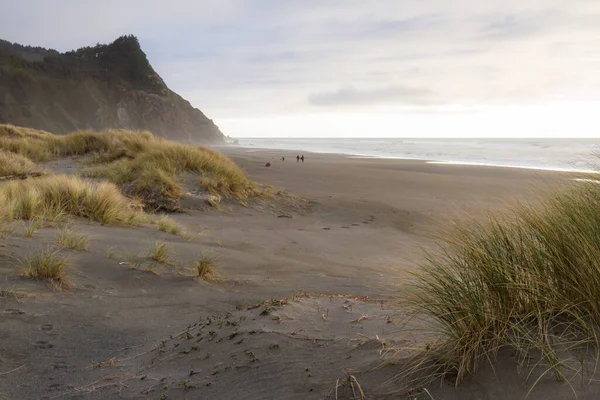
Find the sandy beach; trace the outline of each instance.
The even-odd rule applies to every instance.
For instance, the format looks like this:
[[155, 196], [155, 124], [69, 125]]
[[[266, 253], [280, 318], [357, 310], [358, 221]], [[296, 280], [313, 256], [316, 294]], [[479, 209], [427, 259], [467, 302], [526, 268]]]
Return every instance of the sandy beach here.
[[[232, 148], [221, 149], [246, 171], [250, 178], [295, 196], [250, 202], [247, 207], [224, 203], [219, 211], [198, 207], [192, 196], [183, 200], [184, 212], [171, 216], [197, 235], [190, 240], [148, 228], [134, 229], [79, 222], [77, 227], [91, 236], [89, 252], [64, 251], [73, 257], [72, 273], [75, 289], [58, 293], [44, 283], [26, 280], [17, 275], [14, 259], [52, 240], [55, 230], [46, 227], [34, 233], [34, 240], [23, 236], [21, 223], [0, 242], [0, 325], [0, 399], [107, 399], [111, 398], [194, 399], [353, 399], [347, 380], [351, 374], [360, 382], [367, 398], [428, 398], [426, 393], [389, 395], [393, 387], [381, 385], [394, 375], [394, 366], [373, 370], [381, 362], [382, 348], [405, 341], [408, 334], [403, 328], [404, 315], [396, 303], [424, 255], [424, 249], [432, 248], [434, 235], [453, 221], [484, 217], [487, 212], [501, 209], [516, 201], [534, 199], [534, 190], [569, 181], [573, 174], [521, 169], [432, 164], [415, 160], [394, 160], [305, 153], [305, 163], [296, 163], [295, 152]], [[525, 398], [531, 384], [508, 360], [503, 360], [496, 378], [486, 369], [456, 390], [444, 384], [429, 389], [434, 399]], [[174, 264], [185, 265], [204, 253], [216, 258], [225, 280], [212, 284], [199, 281], [166, 264], [153, 272], [131, 267], [131, 258], [144, 258], [151, 242], [163, 238], [170, 246]], [[547, 382], [536, 388], [531, 398], [569, 398], [573, 393], [565, 383]], [[77, 164], [51, 163], [46, 167], [76, 173]], [[590, 386], [581, 392], [579, 398], [594, 398]], [[506, 379], [511, 381], [510, 393], [506, 392]]]

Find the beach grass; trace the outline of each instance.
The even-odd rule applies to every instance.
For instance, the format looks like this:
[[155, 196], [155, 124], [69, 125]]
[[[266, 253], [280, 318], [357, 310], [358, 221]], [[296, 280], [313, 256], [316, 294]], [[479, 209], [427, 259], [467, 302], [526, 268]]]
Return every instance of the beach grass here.
[[[172, 211], [177, 210], [178, 200], [185, 194], [178, 177], [186, 173], [198, 175], [197, 183], [211, 193], [244, 201], [249, 197], [260, 193], [255, 184], [247, 178], [243, 170], [227, 157], [220, 153], [202, 146], [188, 145], [155, 137], [148, 131], [139, 132], [115, 129], [102, 132], [82, 131], [60, 136], [41, 131], [9, 125], [0, 125], [0, 151], [13, 157], [19, 157], [41, 162], [71, 156], [88, 156], [85, 174], [89, 177], [106, 179], [118, 185], [126, 195], [141, 199], [148, 209]], [[34, 167], [23, 160], [21, 170]]]
[[217, 266], [215, 258], [211, 256], [207, 255], [202, 255], [196, 263], [196, 269], [197, 277], [202, 280], [209, 282], [217, 282], [221, 280], [221, 274]]
[[165, 242], [161, 240], [156, 240], [158, 241], [153, 242], [150, 248], [148, 256], [151, 260], [155, 261], [162, 264], [168, 264], [170, 261], [169, 256], [170, 250], [170, 246]]
[[96, 221], [105, 224], [114, 224], [135, 225], [148, 221], [147, 215], [140, 211], [135, 202], [123, 196], [114, 184], [107, 182], [98, 182], [67, 175], [52, 175], [44, 177], [19, 181], [12, 181], [0, 187], [0, 211], [6, 219], [24, 219], [28, 220], [41, 219], [56, 220], [65, 215], [70, 215]]
[[34, 233], [45, 225], [43, 220], [38, 218], [35, 218], [28, 221], [29, 222], [24, 222], [24, 233], [25, 237], [30, 238], [32, 238]]
[[83, 234], [70, 225], [66, 225], [58, 230], [56, 236], [56, 240], [59, 245], [70, 249], [77, 250], [88, 251], [90, 243], [88, 235]]
[[185, 228], [180, 224], [174, 221], [174, 220], [163, 214], [156, 219], [155, 222], [157, 226], [160, 231], [174, 235], [185, 235]]
[[26, 157], [22, 155], [0, 150], [0, 177], [25, 174], [35, 172], [37, 169], [36, 164]]
[[36, 251], [28, 257], [25, 257], [18, 260], [21, 266], [23, 275], [30, 278], [38, 280], [47, 280], [57, 288], [69, 288], [72, 286], [67, 278], [66, 269], [69, 265], [69, 261], [68, 257], [59, 254], [57, 249], [49, 247], [45, 249], [40, 249]]
[[420, 379], [450, 378], [457, 384], [478, 369], [482, 362], [492, 362], [500, 349], [509, 348], [515, 353], [520, 365], [527, 365], [534, 356], [539, 359], [530, 368], [543, 366], [544, 375], [552, 374], [559, 379], [566, 379], [584, 359], [592, 360], [594, 371], [599, 359], [600, 305], [600, 184], [587, 182], [575, 184], [553, 192], [536, 204], [522, 204], [500, 215], [490, 216], [486, 222], [455, 226], [443, 239], [437, 252], [430, 253], [410, 292], [408, 303], [418, 317], [429, 324], [428, 329], [436, 338], [420, 351], [416, 352], [402, 379], [412, 385]]

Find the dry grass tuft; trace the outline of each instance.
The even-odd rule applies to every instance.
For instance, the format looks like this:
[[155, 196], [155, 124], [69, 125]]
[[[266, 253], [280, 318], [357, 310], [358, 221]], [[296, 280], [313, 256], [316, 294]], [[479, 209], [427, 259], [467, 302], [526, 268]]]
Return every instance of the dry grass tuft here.
[[28, 257], [19, 260], [24, 276], [34, 279], [48, 281], [58, 288], [69, 288], [73, 286], [68, 282], [65, 269], [69, 266], [69, 259], [65, 256], [60, 255], [56, 249], [48, 248], [38, 250]]
[[[569, 371], [585, 380], [583, 371], [590, 367], [594, 372], [600, 358], [599, 333], [600, 329], [600, 209], [600, 186], [595, 183], [580, 183], [549, 195], [539, 206], [523, 205], [500, 216], [492, 216], [487, 223], [457, 227], [444, 239], [439, 252], [429, 255], [424, 270], [413, 288], [409, 303], [418, 315], [431, 324], [431, 330], [437, 338], [436, 343], [417, 354], [402, 379], [414, 386], [414, 379], [434, 379], [441, 376], [450, 377], [457, 383], [476, 370], [482, 361], [494, 359], [500, 348], [513, 348], [522, 366], [543, 367], [544, 374], [551, 373], [557, 378], [566, 380]], [[585, 365], [590, 359], [592, 365]]]
[[202, 280], [210, 282], [217, 282], [221, 280], [221, 274], [216, 264], [215, 258], [207, 255], [202, 255], [200, 259], [196, 263], [196, 269], [197, 277]]
[[182, 225], [179, 224], [170, 218], [165, 215], [161, 215], [161, 216], [157, 218], [155, 222], [159, 230], [168, 233], [175, 235], [185, 235], [185, 230]]
[[74, 227], [66, 224], [63, 228], [58, 230], [56, 237], [56, 241], [62, 246], [70, 249], [87, 251], [89, 248], [89, 237], [77, 231]]
[[30, 160], [24, 156], [17, 154], [4, 151], [0, 150], [0, 177], [14, 175], [30, 173], [36, 171], [36, 165]]
[[254, 194], [253, 184], [249, 181], [242, 170], [228, 158], [217, 152], [201, 147], [190, 146], [164, 140], [152, 139], [144, 152], [137, 153], [133, 158], [115, 158], [108, 164], [98, 165], [87, 170], [90, 176], [103, 177], [123, 187], [126, 193], [141, 198], [148, 207], [157, 210], [177, 210], [178, 201], [185, 193], [177, 179], [178, 175], [185, 173], [193, 173], [203, 176], [199, 181], [202, 186], [211, 193], [243, 199]]
[[159, 240], [153, 243], [149, 251], [149, 258], [159, 263], [168, 264], [170, 261], [169, 257], [170, 247], [166, 242]]
[[147, 221], [147, 215], [137, 210], [135, 202], [123, 196], [114, 184], [103, 182], [96, 182], [72, 176], [56, 175], [22, 181], [10, 182], [0, 188], [0, 202], [3, 206], [3, 212], [8, 219], [30, 219], [41, 218], [55, 220], [66, 214], [97, 221], [103, 224], [109, 224], [116, 223], [128, 225], [136, 225]]

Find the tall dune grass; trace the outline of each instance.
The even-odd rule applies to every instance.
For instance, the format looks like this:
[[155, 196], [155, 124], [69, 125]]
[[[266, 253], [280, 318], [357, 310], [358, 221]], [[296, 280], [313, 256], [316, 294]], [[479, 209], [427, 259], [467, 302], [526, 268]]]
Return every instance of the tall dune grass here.
[[36, 171], [36, 165], [29, 159], [21, 155], [0, 150], [0, 177], [13, 175], [20, 174], [30, 173]]
[[71, 215], [96, 221], [105, 224], [120, 223], [118, 224], [136, 225], [148, 220], [147, 216], [139, 210], [139, 205], [122, 195], [114, 184], [106, 182], [96, 182], [72, 176], [60, 175], [54, 175], [23, 181], [11, 181], [0, 188], [0, 212], [9, 219], [34, 219], [38, 218], [54, 220], [63, 215]]
[[210, 192], [243, 200], [252, 195], [259, 194], [253, 183], [248, 179], [240, 167], [228, 158], [220, 153], [201, 146], [192, 146], [153, 137], [150, 132], [134, 132], [123, 130], [110, 130], [102, 133], [90, 132], [77, 132], [59, 137], [46, 132], [0, 124], [0, 150], [24, 156], [36, 161], [44, 161], [66, 156], [90, 155], [89, 164], [86, 174], [90, 177], [104, 178], [120, 186], [127, 195], [140, 198], [151, 208], [168, 210], [175, 207], [176, 200], [182, 197], [184, 192], [178, 180], [180, 174], [191, 173], [198, 175], [197, 182]]
[[444, 240], [438, 252], [430, 254], [408, 300], [416, 313], [432, 324], [431, 328], [439, 337], [438, 343], [418, 354], [404, 378], [429, 379], [442, 376], [451, 377], [458, 383], [466, 376], [476, 371], [481, 362], [492, 360], [500, 348], [511, 347], [524, 365], [532, 354], [540, 358], [536, 366], [545, 365], [544, 371], [562, 379], [566, 378], [583, 359], [598, 361], [600, 322], [600, 185], [593, 183], [581, 183], [550, 195], [538, 205], [522, 205], [500, 216], [490, 217], [489, 221], [455, 228]]

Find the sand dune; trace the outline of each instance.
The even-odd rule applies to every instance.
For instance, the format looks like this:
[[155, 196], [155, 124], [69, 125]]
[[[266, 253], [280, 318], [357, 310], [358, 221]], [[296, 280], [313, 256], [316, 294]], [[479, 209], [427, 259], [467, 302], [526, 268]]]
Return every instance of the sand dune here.
[[[246, 170], [252, 179], [284, 189], [300, 198], [253, 201], [247, 206], [223, 203], [221, 211], [204, 209], [190, 197], [181, 202], [186, 212], [172, 216], [196, 236], [190, 239], [161, 232], [154, 227], [130, 228], [100, 226], [93, 223], [77, 223], [76, 228], [90, 236], [90, 251], [61, 250], [74, 259], [70, 271], [75, 289], [56, 293], [46, 284], [19, 278], [14, 258], [53, 241], [56, 229], [42, 228], [26, 239], [18, 222], [0, 243], [1, 296], [0, 301], [0, 397], [20, 399], [41, 398], [334, 399], [337, 381], [339, 399], [353, 397], [347, 376], [355, 376], [368, 398], [407, 398], [387, 394], [393, 387], [380, 385], [394, 375], [394, 367], [372, 370], [381, 361], [382, 350], [409, 341], [404, 315], [395, 303], [423, 255], [423, 248], [433, 244], [431, 236], [451, 220], [480, 216], [517, 199], [531, 198], [533, 189], [573, 178], [569, 174], [526, 170], [430, 164], [421, 161], [361, 159], [332, 155], [305, 154], [306, 163], [297, 163], [292, 152], [252, 151], [232, 148], [225, 151]], [[435, 399], [517, 398], [526, 396], [529, 387], [522, 375], [508, 394], [503, 383], [516, 377], [508, 356], [502, 360], [498, 380], [486, 369], [457, 388], [429, 388]], [[215, 257], [225, 280], [212, 284], [196, 280], [188, 269], [204, 253]], [[169, 244], [172, 265], [152, 265], [147, 259], [148, 248], [157, 239]], [[539, 398], [568, 398], [572, 392], [565, 384], [545, 383], [533, 394]], [[594, 398], [589, 387], [579, 398]], [[61, 171], [77, 171], [60, 163]]]

